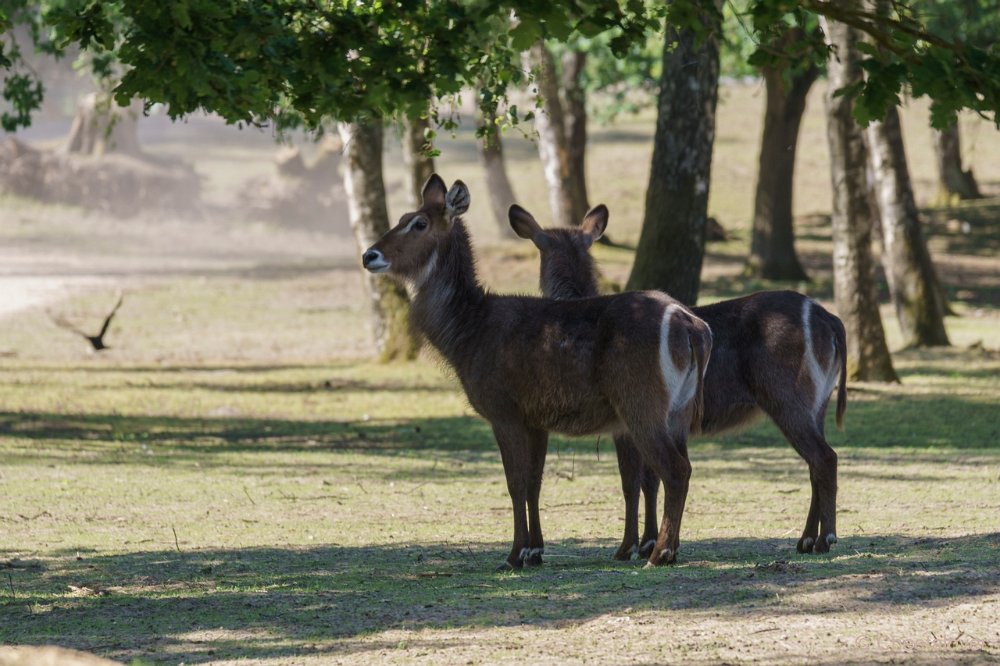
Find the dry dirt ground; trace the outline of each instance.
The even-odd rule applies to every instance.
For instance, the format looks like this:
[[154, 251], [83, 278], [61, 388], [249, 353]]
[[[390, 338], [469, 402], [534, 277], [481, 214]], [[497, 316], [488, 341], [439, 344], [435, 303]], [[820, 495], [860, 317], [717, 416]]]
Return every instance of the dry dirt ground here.
[[[144, 129], [147, 149], [191, 159], [204, 180], [202, 214], [181, 219], [144, 210], [127, 219], [11, 198], [0, 199], [0, 644], [56, 644], [125, 662], [307, 664], [358, 663], [980, 663], [1000, 661], [1000, 209], [997, 199], [928, 214], [933, 251], [959, 316], [948, 319], [953, 349], [896, 351], [902, 385], [852, 384], [846, 431], [829, 433], [841, 460], [840, 542], [829, 556], [799, 556], [793, 549], [808, 504], [808, 472], [773, 427], [763, 423], [734, 436], [697, 441], [691, 448], [694, 470], [678, 566], [650, 571], [609, 560], [622, 526], [619, 480], [609, 441], [553, 439], [541, 504], [547, 542], [545, 566], [509, 575], [492, 572], [508, 548], [510, 510], [496, 445], [434, 358], [398, 365], [373, 364], [356, 249], [341, 217], [322, 224], [252, 216], [240, 208], [239, 185], [271, 170], [271, 136], [220, 130], [209, 119]], [[762, 91], [743, 86], [723, 90], [711, 207], [734, 238], [709, 248], [703, 293], [706, 301], [777, 285], [742, 278]], [[616, 247], [596, 249], [604, 273], [619, 284], [627, 276], [641, 213], [652, 125], [648, 114], [594, 132], [589, 169], [594, 201], [608, 202]], [[829, 304], [828, 180], [819, 99], [814, 96], [804, 126], [797, 194], [800, 247], [814, 282], [795, 286]], [[499, 291], [534, 291], [538, 258], [529, 244], [505, 239], [482, 205], [472, 222], [485, 281]], [[508, 148], [515, 188], [524, 205], [545, 218], [541, 171], [531, 144], [511, 138]], [[991, 127], [965, 119], [971, 161], [987, 192], [1000, 195], [1000, 141]], [[448, 179], [463, 178], [483, 204], [483, 179], [468, 132], [444, 140], [439, 168]], [[924, 109], [915, 105], [904, 117], [920, 200], [933, 196]], [[100, 355], [51, 320], [59, 315], [88, 330], [98, 325], [121, 289], [126, 296]], [[405, 211], [398, 152], [387, 159], [393, 215]], [[882, 310], [893, 349], [899, 339], [888, 304]], [[41, 127], [33, 140], [51, 143], [59, 131]]]

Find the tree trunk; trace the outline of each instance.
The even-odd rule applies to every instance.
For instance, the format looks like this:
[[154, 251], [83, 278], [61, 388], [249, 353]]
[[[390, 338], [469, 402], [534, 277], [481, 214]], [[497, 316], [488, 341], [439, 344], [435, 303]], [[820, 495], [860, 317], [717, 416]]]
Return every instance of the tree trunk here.
[[90, 93], [79, 99], [67, 141], [63, 148], [64, 152], [98, 157], [104, 154], [113, 152], [135, 156], [141, 156], [142, 152], [138, 141], [137, 122], [142, 113], [142, 102], [135, 101], [128, 107], [119, 107], [109, 96]]
[[587, 60], [587, 53], [580, 51], [568, 51], [562, 59], [562, 81], [564, 121], [565, 126], [567, 166], [570, 184], [570, 197], [572, 201], [572, 217], [574, 226], [581, 224], [590, 207], [588, 199], [585, 162], [587, 143], [587, 127], [586, 92], [582, 85], [581, 76]]
[[932, 129], [939, 176], [938, 191], [935, 201], [940, 205], [948, 206], [956, 198], [964, 200], [982, 198], [976, 181], [971, 170], [963, 171], [962, 166], [959, 126], [957, 122], [942, 130]]
[[[793, 183], [796, 149], [801, 119], [804, 113], [807, 95], [818, 74], [818, 68], [814, 64], [806, 70], [791, 73], [790, 84], [786, 83], [784, 70], [769, 66], [762, 69], [766, 90], [766, 106], [758, 169], [751, 247], [747, 268], [749, 274], [768, 279], [801, 281], [809, 279], [799, 261], [794, 248], [793, 207]], [[785, 42], [800, 38], [803, 34], [800, 29], [788, 30], [781, 40]]]
[[867, 381], [898, 381], [886, 343], [879, 308], [871, 249], [872, 213], [869, 203], [866, 166], [867, 158], [863, 135], [852, 115], [853, 100], [846, 95], [836, 96], [838, 90], [859, 80], [862, 75], [856, 46], [857, 33], [844, 24], [821, 19], [824, 33], [832, 48], [828, 62], [828, 87], [826, 97], [826, 110], [833, 200], [832, 223], [835, 303], [847, 331], [848, 373], [852, 379]]
[[[345, 190], [347, 196], [351, 223], [358, 249], [359, 255], [381, 237], [389, 228], [389, 222], [382, 171], [382, 125], [377, 121], [351, 123], [339, 123], [338, 129], [344, 144], [345, 168], [343, 174]], [[364, 279], [372, 310], [372, 320], [376, 345], [380, 358], [384, 361], [401, 358], [413, 359], [419, 349], [419, 342], [411, 333], [408, 324], [408, 299], [405, 289], [399, 284], [384, 277], [376, 276], [365, 271]]]
[[560, 96], [559, 83], [554, 58], [544, 43], [539, 42], [530, 51], [531, 62], [537, 70], [536, 84], [538, 93], [542, 100], [542, 108], [535, 110], [535, 128], [539, 135], [538, 146], [548, 188], [554, 226], [573, 226], [582, 223], [582, 217], [574, 218], [574, 207], [568, 157], [564, 114]]
[[883, 264], [905, 345], [908, 347], [950, 345], [944, 325], [945, 305], [939, 301], [942, 292], [929, 252], [921, 232], [921, 226], [909, 175], [898, 111], [893, 106], [883, 122], [872, 122], [866, 130], [872, 171], [874, 191], [880, 217], [883, 245]]
[[693, 306], [697, 299], [704, 249], [719, 70], [718, 23], [709, 14], [701, 14], [708, 36], [698, 45], [694, 35], [688, 32], [677, 33], [671, 25], [667, 24], [652, 162], [646, 196], [644, 220], [634, 263], [626, 289], [658, 289], [666, 291], [682, 302]]
[[487, 117], [480, 117], [480, 127], [485, 128], [485, 133], [479, 141], [480, 156], [484, 167], [492, 212], [498, 228], [504, 236], [511, 232], [508, 220], [508, 207], [515, 202], [515, 197], [506, 171], [500, 132], [495, 115]]
[[423, 186], [435, 171], [434, 159], [425, 154], [431, 147], [425, 133], [429, 130], [429, 120], [425, 117], [413, 119], [407, 119], [404, 124], [404, 128], [402, 145], [404, 163], [408, 166], [410, 203], [413, 211], [421, 207]]

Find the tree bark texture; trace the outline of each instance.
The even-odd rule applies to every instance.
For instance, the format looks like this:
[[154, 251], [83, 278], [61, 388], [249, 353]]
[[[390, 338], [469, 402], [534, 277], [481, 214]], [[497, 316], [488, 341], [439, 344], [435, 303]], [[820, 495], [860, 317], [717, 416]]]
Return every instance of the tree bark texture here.
[[429, 129], [429, 120], [424, 117], [413, 119], [407, 119], [404, 124], [403, 140], [402, 144], [404, 162], [408, 168], [409, 181], [408, 188], [411, 210], [416, 210], [422, 206], [422, 190], [425, 183], [435, 171], [434, 160], [424, 153], [431, 147], [426, 137], [426, 133]]
[[503, 235], [509, 235], [511, 231], [508, 220], [508, 208], [516, 201], [506, 169], [501, 139], [501, 133], [497, 125], [495, 115], [481, 117], [480, 122], [480, 127], [485, 128], [485, 134], [479, 141], [480, 157], [484, 167], [490, 203], [494, 218], [497, 225]]
[[652, 162], [646, 197], [644, 218], [634, 263], [626, 289], [659, 289], [692, 306], [697, 300], [704, 250], [719, 71], [718, 23], [707, 15], [702, 15], [709, 35], [699, 45], [689, 32], [678, 33], [667, 24]]
[[[800, 124], [805, 108], [807, 95], [818, 74], [818, 68], [814, 65], [805, 70], [789, 73], [771, 66], [762, 68], [766, 91], [766, 105], [757, 179], [750, 257], [748, 261], [748, 273], [765, 279], [801, 281], [808, 278], [797, 257], [794, 245], [793, 210], [793, 185], [796, 150]], [[788, 30], [784, 39], [791, 40], [802, 37], [802, 30]]]
[[[352, 123], [339, 123], [338, 129], [344, 144], [344, 184], [348, 202], [351, 223], [358, 249], [359, 256], [389, 229], [389, 222], [382, 168], [383, 129], [378, 120]], [[411, 333], [408, 323], [408, 298], [404, 288], [394, 281], [363, 271], [364, 279], [371, 307], [374, 338], [380, 358], [385, 361], [402, 358], [410, 359], [415, 357], [419, 349], [419, 341]]]
[[567, 151], [567, 166], [570, 182], [570, 197], [572, 201], [573, 225], [581, 224], [590, 207], [588, 197], [586, 178], [587, 120], [586, 101], [586, 94], [581, 77], [587, 61], [587, 53], [580, 51], [569, 51], [562, 57], [562, 81], [563, 105]]
[[976, 181], [971, 170], [962, 170], [961, 146], [958, 122], [942, 130], [932, 129], [939, 176], [938, 191], [936, 198], [937, 203], [941, 205], [948, 205], [956, 198], [963, 200], [981, 198], [981, 194]]
[[909, 175], [898, 111], [894, 106], [889, 111], [884, 121], [871, 123], [866, 130], [875, 198], [880, 216], [883, 246], [883, 264], [905, 345], [909, 347], [920, 346], [947, 346], [949, 342], [944, 323], [945, 304], [940, 301], [942, 291], [923, 235]]
[[560, 95], [558, 73], [553, 55], [543, 43], [539, 42], [530, 50], [530, 62], [537, 71], [536, 83], [538, 94], [542, 99], [542, 107], [535, 111], [535, 128], [539, 135], [538, 146], [549, 191], [550, 206], [553, 217], [553, 226], [573, 226], [582, 223], [582, 216], [575, 219], [572, 192], [572, 181], [569, 171], [568, 151], [564, 113]]
[[852, 114], [853, 100], [846, 95], [836, 96], [838, 90], [859, 80], [862, 75], [857, 48], [857, 33], [846, 25], [821, 19], [823, 30], [832, 49], [828, 61], [828, 87], [826, 95], [826, 108], [833, 202], [832, 218], [834, 289], [836, 307], [847, 331], [848, 373], [852, 379], [866, 381], [898, 381], [886, 343], [876, 288], [871, 243], [873, 220], [868, 195], [866, 148], [862, 132], [855, 122]]

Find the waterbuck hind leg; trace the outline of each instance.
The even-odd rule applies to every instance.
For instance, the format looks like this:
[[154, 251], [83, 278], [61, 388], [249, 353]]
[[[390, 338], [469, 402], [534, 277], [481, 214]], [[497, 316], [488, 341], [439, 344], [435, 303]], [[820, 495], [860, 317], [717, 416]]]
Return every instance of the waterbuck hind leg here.
[[638, 511], [640, 491], [642, 486], [643, 464], [640, 454], [630, 436], [624, 433], [615, 433], [614, 439], [625, 505], [625, 524], [622, 542], [620, 546], [613, 556], [615, 560], [628, 561], [637, 554], [640, 545], [638, 531]]
[[504, 562], [497, 567], [497, 571], [520, 569], [524, 566], [525, 559], [530, 556], [529, 540], [530, 540], [526, 508], [530, 486], [531, 468], [530, 435], [522, 426], [493, 423], [493, 429], [500, 451], [509, 494], [512, 502], [514, 531], [512, 547], [510, 553]]
[[646, 566], [659, 566], [675, 562], [680, 545], [679, 535], [691, 472], [690, 462], [684, 453], [686, 446], [682, 436], [671, 436], [664, 433], [653, 439], [639, 444], [645, 463], [653, 470], [664, 485], [664, 510], [657, 539]]
[[644, 531], [639, 541], [638, 556], [643, 559], [648, 559], [651, 555], [657, 539], [659, 530], [658, 511], [657, 501], [660, 482], [653, 470], [643, 464], [641, 473], [642, 477], [642, 493], [644, 498], [645, 512]]
[[528, 552], [523, 564], [530, 566], [537, 566], [543, 564], [544, 542], [541, 526], [539, 510], [539, 501], [548, 444], [548, 433], [539, 430], [529, 432], [529, 441], [531, 461], [531, 471], [527, 496], [527, 501], [529, 532]]
[[812, 553], [813, 549], [818, 537], [820, 512], [819, 507], [819, 495], [814, 474], [810, 468], [810, 476], [811, 496], [809, 510], [807, 516], [806, 523], [801, 536], [796, 545], [797, 552], [802, 553]]
[[802, 534], [797, 544], [797, 551], [801, 553], [824, 553], [829, 551], [831, 545], [837, 542], [836, 531], [836, 515], [838, 456], [826, 441], [821, 429], [815, 421], [809, 423], [791, 424], [775, 419], [781, 429], [794, 448], [806, 462], [809, 468], [811, 491], [810, 507]]

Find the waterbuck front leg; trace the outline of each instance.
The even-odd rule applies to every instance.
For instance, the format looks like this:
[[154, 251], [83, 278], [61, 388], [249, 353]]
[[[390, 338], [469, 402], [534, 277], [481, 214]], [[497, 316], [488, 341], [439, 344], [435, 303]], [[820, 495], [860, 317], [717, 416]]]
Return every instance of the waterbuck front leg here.
[[534, 566], [543, 564], [544, 543], [539, 514], [539, 499], [548, 445], [548, 433], [540, 430], [533, 430], [529, 433], [529, 442], [531, 462], [531, 472], [527, 497], [528, 520], [529, 526], [529, 540], [527, 557], [522, 560], [525, 565]]
[[614, 559], [622, 561], [628, 561], [639, 551], [638, 514], [639, 496], [644, 468], [641, 456], [630, 436], [626, 433], [615, 433], [614, 439], [625, 505], [625, 525], [622, 543], [614, 555]]
[[514, 531], [511, 552], [503, 563], [497, 567], [497, 571], [504, 571], [522, 568], [530, 552], [530, 537], [526, 509], [531, 481], [532, 464], [530, 444], [530, 434], [522, 425], [506, 423], [492, 423], [493, 431], [499, 447], [509, 493], [512, 502]]

